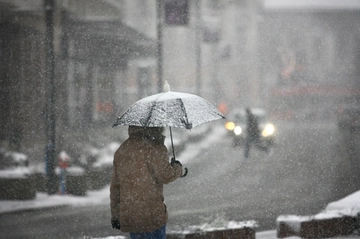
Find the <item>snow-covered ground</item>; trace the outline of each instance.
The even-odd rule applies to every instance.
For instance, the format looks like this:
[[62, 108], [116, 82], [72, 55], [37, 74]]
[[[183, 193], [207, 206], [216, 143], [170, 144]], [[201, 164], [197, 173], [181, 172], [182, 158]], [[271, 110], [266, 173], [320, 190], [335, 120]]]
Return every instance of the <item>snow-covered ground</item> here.
[[[14, 201], [0, 200], [0, 213], [48, 207], [67, 205], [83, 206], [101, 204], [109, 204], [109, 186], [105, 186], [103, 189], [95, 191], [88, 191], [87, 196], [56, 195], [49, 195], [45, 193], [37, 193], [35, 199], [23, 201], [18, 200]], [[360, 190], [344, 198], [334, 202], [329, 203], [323, 212], [319, 212], [319, 216], [323, 214], [328, 216], [333, 213], [336, 214], [336, 212], [345, 213], [355, 213], [360, 211]], [[186, 164], [191, 158], [195, 158], [202, 150], [210, 145], [217, 140], [222, 139], [218, 135], [225, 133], [221, 126], [213, 128], [215, 129], [206, 137], [202, 141], [195, 143], [177, 158], [182, 162]], [[270, 230], [272, 231], [258, 232], [256, 234], [256, 238], [265, 239], [276, 239], [276, 230]], [[106, 239], [123, 239], [126, 237], [118, 236], [106, 237]], [[355, 237], [338, 237], [341, 238], [360, 238], [360, 236]], [[294, 239], [300, 237], [287, 237]]]

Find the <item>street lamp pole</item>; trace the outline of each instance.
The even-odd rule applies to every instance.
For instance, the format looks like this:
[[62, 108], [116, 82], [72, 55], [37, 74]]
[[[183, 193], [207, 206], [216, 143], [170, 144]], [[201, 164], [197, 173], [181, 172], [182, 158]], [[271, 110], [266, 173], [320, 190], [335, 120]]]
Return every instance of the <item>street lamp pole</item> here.
[[159, 93], [162, 92], [163, 82], [163, 74], [162, 55], [163, 55], [162, 48], [162, 37], [163, 39], [162, 32], [162, 18], [163, 0], [157, 0], [156, 4], [157, 14], [157, 65], [158, 85], [158, 91]]
[[47, 188], [47, 192], [51, 195], [57, 193], [57, 182], [55, 172], [55, 130], [55, 85], [54, 79], [55, 71], [54, 48], [54, 14], [55, 0], [44, 0], [46, 32], [45, 33], [46, 64], [47, 95], [46, 104], [46, 138], [47, 142], [45, 155], [46, 159]]
[[201, 62], [201, 44], [202, 40], [201, 38], [202, 34], [201, 27], [201, 0], [197, 0], [195, 6], [196, 4], [196, 24], [195, 28], [196, 34], [196, 78], [196, 90], [198, 95], [200, 96], [201, 94], [201, 82], [202, 84], [201, 70], [202, 65]]

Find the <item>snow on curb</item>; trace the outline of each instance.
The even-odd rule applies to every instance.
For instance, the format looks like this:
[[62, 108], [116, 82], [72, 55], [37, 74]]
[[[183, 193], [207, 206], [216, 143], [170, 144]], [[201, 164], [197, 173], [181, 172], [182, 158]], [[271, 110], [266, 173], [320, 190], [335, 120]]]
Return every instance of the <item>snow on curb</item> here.
[[0, 178], [13, 179], [15, 178], [20, 179], [24, 179], [28, 178], [31, 173], [30, 169], [27, 167], [21, 166], [23, 167], [16, 167], [8, 169], [0, 170]]
[[22, 200], [24, 201], [16, 200], [1, 200], [0, 207], [0, 214], [5, 213], [34, 209], [57, 207], [69, 205], [74, 206], [83, 206], [103, 204], [109, 204], [109, 185], [100, 190], [94, 191], [88, 191], [87, 196], [59, 195], [49, 195], [45, 193], [36, 193], [36, 198], [33, 200]]
[[360, 191], [357, 191], [340, 200], [329, 203], [325, 209], [326, 211], [330, 210], [347, 211], [353, 215], [358, 214], [356, 213], [360, 212]]
[[293, 236], [298, 236], [302, 238], [329, 238], [339, 236], [347, 236], [353, 234], [358, 226], [356, 218], [359, 212], [355, 213], [355, 211], [343, 210], [339, 211], [332, 210], [328, 211], [324, 211], [318, 214], [309, 216], [283, 215], [279, 216], [276, 221], [277, 227], [277, 238], [283, 238]]
[[354, 234], [359, 229], [360, 203], [360, 191], [357, 191], [340, 200], [329, 203], [325, 209], [325, 210], [315, 215], [306, 216], [288, 215], [280, 215], [276, 221], [278, 238], [282, 238], [292, 236], [298, 236], [302, 238], [326, 238], [340, 236], [346, 236]]
[[87, 239], [127, 239], [127, 237], [121, 236], [108, 236], [110, 237], [98, 238], [94, 238], [92, 237]]
[[224, 226], [214, 227], [207, 223], [199, 226], [190, 226], [187, 228], [180, 231], [171, 231], [167, 233], [167, 238], [170, 239], [217, 239], [222, 238], [255, 239], [255, 228], [258, 226], [256, 221], [246, 221], [242, 222], [229, 221]]

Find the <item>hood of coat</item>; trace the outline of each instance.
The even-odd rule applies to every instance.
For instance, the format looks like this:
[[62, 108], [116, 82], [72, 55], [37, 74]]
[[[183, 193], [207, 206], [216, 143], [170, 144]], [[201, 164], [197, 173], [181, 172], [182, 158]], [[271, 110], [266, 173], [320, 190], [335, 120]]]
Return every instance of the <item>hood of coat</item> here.
[[164, 128], [160, 127], [147, 127], [133, 126], [129, 126], [128, 131], [129, 138], [130, 137], [136, 137], [146, 139], [159, 143], [164, 143], [165, 137], [163, 134]]

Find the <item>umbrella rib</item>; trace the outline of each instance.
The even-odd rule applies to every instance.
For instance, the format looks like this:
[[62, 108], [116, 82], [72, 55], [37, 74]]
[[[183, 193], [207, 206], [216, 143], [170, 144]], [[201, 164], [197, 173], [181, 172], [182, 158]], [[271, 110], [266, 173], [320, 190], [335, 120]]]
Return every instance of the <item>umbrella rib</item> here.
[[156, 102], [157, 101], [154, 101], [151, 107], [150, 113], [147, 119], [146, 120], [146, 126], [149, 126], [151, 117], [152, 117], [153, 110], [155, 106]]
[[192, 124], [189, 123], [189, 121], [188, 116], [186, 111], [185, 106], [182, 100], [180, 98], [176, 100], [179, 101], [181, 106], [181, 108], [185, 115], [185, 119], [184, 121], [186, 129], [190, 129], [192, 128]]
[[153, 110], [156, 104], [157, 104], [157, 100], [164, 94], [162, 93], [160, 94], [159, 94], [157, 98], [153, 101], [151, 108], [150, 113], [147, 119], [146, 120], [146, 126], [149, 126], [151, 117], [152, 117]]

